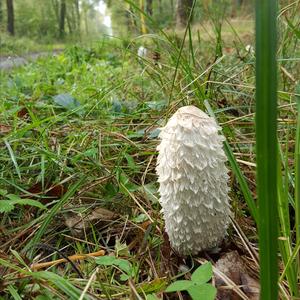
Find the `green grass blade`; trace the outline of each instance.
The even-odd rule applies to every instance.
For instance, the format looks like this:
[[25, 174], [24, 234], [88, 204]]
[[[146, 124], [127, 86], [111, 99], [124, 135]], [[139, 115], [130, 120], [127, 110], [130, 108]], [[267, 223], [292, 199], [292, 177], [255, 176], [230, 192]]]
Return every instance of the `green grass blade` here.
[[[285, 168], [285, 177], [284, 175], [285, 182], [283, 182], [282, 169], [282, 165], [279, 163], [277, 165], [277, 178], [278, 200], [278, 213], [280, 224], [280, 234], [279, 247], [282, 258], [286, 267], [292, 253], [292, 248], [291, 240], [290, 232], [291, 234], [290, 225], [289, 206], [289, 202], [288, 179], [287, 168]], [[295, 265], [288, 264], [290, 265], [286, 270], [286, 276], [288, 283], [289, 288], [293, 295], [296, 296], [298, 295], [297, 277], [297, 271]], [[278, 162], [281, 162], [280, 155], [278, 152]], [[286, 152], [286, 160], [288, 156]], [[280, 145], [278, 142], [278, 148]]]
[[[42, 271], [38, 272], [33, 272], [31, 276], [39, 280], [45, 280], [49, 281], [68, 296], [68, 299], [75, 300], [80, 298], [81, 292], [81, 291], [72, 284], [66, 279], [54, 273], [45, 271]], [[87, 300], [91, 298], [86, 295], [85, 295], [83, 299]]]
[[296, 97], [298, 115], [297, 120], [296, 138], [295, 155], [295, 208], [296, 230], [296, 238], [297, 244], [300, 240], [300, 84], [298, 84], [296, 88]]
[[32, 249], [32, 246], [38, 243], [44, 234], [45, 234], [46, 230], [54, 217], [57, 213], [70, 198], [74, 195], [78, 188], [82, 183], [84, 179], [85, 178], [81, 178], [75, 183], [71, 186], [67, 193], [63, 195], [63, 196], [53, 207], [43, 222], [41, 226], [37, 232], [27, 245], [25, 246], [24, 251], [28, 251], [30, 249], [30, 255], [31, 257], [35, 249]]
[[[232, 150], [227, 140], [225, 140], [224, 143], [224, 149], [233, 172], [236, 177], [239, 184], [244, 197], [248, 207], [251, 215], [257, 224], [258, 224], [258, 210], [248, 185], [244, 176], [236, 160]], [[210, 116], [214, 117], [216, 121], [217, 121], [214, 113], [208, 101], [206, 100], [205, 99], [204, 104]]]
[[277, 65], [276, 61], [277, 33], [276, 19], [277, 15], [277, 0], [270, 0], [266, 1], [256, 0], [256, 141], [257, 163], [257, 177], [259, 209], [259, 229], [260, 265], [261, 299], [268, 300], [278, 299], [278, 272], [277, 251], [278, 247], [277, 204], [277, 134]]
[[296, 259], [297, 255], [299, 255], [300, 247], [300, 240], [299, 240], [294, 249], [292, 254], [290, 256], [285, 266], [285, 268], [281, 274], [279, 280], [280, 283], [283, 280], [292, 264], [295, 259]]
[[22, 299], [18, 292], [14, 287], [15, 286], [9, 285], [7, 288], [11, 295], [14, 300], [22, 300]]
[[17, 162], [16, 158], [14, 154], [14, 152], [10, 145], [8, 141], [4, 139], [4, 142], [8, 150], [12, 161], [14, 165], [19, 178], [20, 179], [22, 179], [21, 174], [18, 163]]

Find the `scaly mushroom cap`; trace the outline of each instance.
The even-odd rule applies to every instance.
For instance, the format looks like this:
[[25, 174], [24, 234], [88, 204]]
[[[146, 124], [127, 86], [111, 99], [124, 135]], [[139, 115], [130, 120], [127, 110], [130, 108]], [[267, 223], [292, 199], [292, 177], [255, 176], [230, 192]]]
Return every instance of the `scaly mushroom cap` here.
[[181, 254], [197, 254], [199, 251], [215, 247], [224, 239], [229, 222], [230, 211], [227, 182], [229, 178], [225, 164], [226, 157], [222, 148], [224, 137], [218, 134], [220, 128], [213, 119], [199, 109], [193, 106], [186, 106], [181, 108], [171, 117], [166, 126], [162, 128], [160, 135], [161, 142], [157, 148], [159, 152], [156, 169], [158, 176], [160, 200], [166, 228], [172, 247]]

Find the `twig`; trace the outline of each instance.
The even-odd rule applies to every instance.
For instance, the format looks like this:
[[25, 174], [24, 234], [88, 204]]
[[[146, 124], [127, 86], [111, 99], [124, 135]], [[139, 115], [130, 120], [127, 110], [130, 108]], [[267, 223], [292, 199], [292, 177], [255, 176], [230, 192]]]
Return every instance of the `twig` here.
[[103, 250], [101, 250], [96, 252], [85, 254], [76, 254], [68, 257], [68, 259], [63, 258], [61, 259], [56, 260], [42, 263], [38, 263], [31, 265], [31, 269], [36, 271], [37, 270], [57, 265], [58, 264], [70, 261], [81, 260], [83, 260], [89, 257], [94, 257], [103, 256], [105, 255], [105, 251]]

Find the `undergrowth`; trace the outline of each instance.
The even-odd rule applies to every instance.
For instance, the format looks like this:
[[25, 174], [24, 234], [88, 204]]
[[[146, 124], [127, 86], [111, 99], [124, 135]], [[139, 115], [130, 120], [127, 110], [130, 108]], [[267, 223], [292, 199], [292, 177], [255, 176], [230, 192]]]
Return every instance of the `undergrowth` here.
[[[163, 32], [133, 40], [104, 39], [94, 43], [91, 47], [71, 46], [56, 57], [39, 59], [35, 62], [1, 75], [0, 100], [0, 196], [2, 200], [15, 199], [13, 206], [4, 208], [0, 201], [0, 298], [5, 299], [155, 299], [182, 299], [187, 296], [185, 292], [162, 294], [171, 281], [177, 278], [189, 279], [199, 265], [199, 260], [181, 258], [172, 252], [166, 236], [159, 206], [155, 171], [157, 136], [166, 119], [181, 105], [195, 105], [204, 110], [211, 109], [223, 129], [226, 138], [231, 169], [230, 176], [232, 207], [235, 218], [235, 229], [230, 230], [228, 240], [222, 251], [235, 250], [247, 258], [249, 267], [254, 276], [258, 276], [257, 253], [256, 206], [254, 112], [254, 53], [244, 45], [250, 39], [233, 32], [234, 40], [227, 43], [220, 37], [203, 42], [198, 34], [188, 28], [185, 38]], [[282, 148], [282, 163], [286, 170], [284, 175], [286, 203], [291, 212], [288, 235], [290, 246], [294, 249], [294, 173], [293, 169], [296, 125], [295, 87], [299, 72], [299, 48], [294, 28], [281, 18], [283, 30], [279, 58], [280, 69], [279, 100], [279, 137]], [[296, 292], [284, 273], [280, 282], [282, 298], [289, 297]], [[138, 46], [144, 43], [145, 38], [150, 52], [158, 52], [160, 56], [138, 59], [136, 55]], [[281, 272], [285, 272], [284, 267], [292, 253], [284, 252]], [[81, 255], [73, 264], [66, 256]], [[219, 254], [208, 257], [213, 262]], [[41, 203], [38, 207], [27, 199]], [[50, 265], [42, 265], [46, 261], [50, 261]], [[66, 259], [58, 264], [57, 259]]]

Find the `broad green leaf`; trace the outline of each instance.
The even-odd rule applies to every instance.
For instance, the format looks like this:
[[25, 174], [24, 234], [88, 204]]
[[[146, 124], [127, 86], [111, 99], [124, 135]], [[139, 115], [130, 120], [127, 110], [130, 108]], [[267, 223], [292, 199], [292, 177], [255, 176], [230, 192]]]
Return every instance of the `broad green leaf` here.
[[17, 201], [21, 200], [20, 196], [13, 194], [7, 194], [6, 197], [13, 201]]
[[147, 294], [159, 292], [164, 291], [167, 285], [166, 279], [164, 278], [157, 278], [150, 282], [145, 282], [140, 284], [138, 288], [137, 287], [138, 292], [142, 292]]
[[26, 199], [20, 199], [15, 201], [11, 201], [15, 204], [22, 205], [28, 205], [37, 207], [42, 209], [46, 209], [46, 206], [41, 203], [38, 201], [30, 199], [24, 198]]
[[0, 213], [3, 213], [12, 211], [14, 208], [13, 202], [12, 204], [10, 200], [0, 200]]
[[7, 194], [7, 190], [3, 189], [0, 189], [0, 194], [1, 196], [5, 196]]
[[120, 280], [122, 281], [126, 281], [131, 277], [128, 275], [123, 273], [123, 274], [120, 275]]
[[112, 265], [116, 262], [117, 258], [114, 256], [101, 256], [103, 257], [99, 257], [95, 258], [95, 262], [100, 265], [103, 265], [108, 266]]
[[139, 214], [139, 215], [133, 218], [132, 221], [136, 223], [141, 223], [146, 221], [147, 219], [148, 221], [148, 217], [144, 214]]
[[59, 105], [68, 110], [72, 110], [77, 108], [81, 105], [79, 101], [78, 101], [73, 97], [69, 94], [60, 94], [53, 97], [54, 102]]
[[116, 259], [114, 263], [114, 265], [118, 266], [118, 267], [129, 275], [130, 275], [132, 267], [131, 263], [129, 261], [122, 259]]
[[178, 280], [169, 285], [165, 291], [166, 292], [173, 292], [186, 290], [192, 286], [193, 284], [193, 282], [188, 280]]
[[146, 300], [161, 300], [154, 294], [150, 294], [146, 296]]
[[187, 290], [193, 300], [214, 300], [216, 296], [217, 291], [215, 287], [209, 284], [205, 284], [207, 283], [199, 285], [194, 285], [188, 288]]
[[120, 172], [118, 177], [120, 184], [121, 190], [126, 194], [128, 194], [128, 190], [130, 192], [134, 192], [138, 190], [139, 188], [139, 186], [131, 182], [129, 178], [124, 172]]
[[200, 284], [208, 282], [212, 277], [213, 273], [212, 268], [212, 266], [210, 262], [208, 262], [204, 264], [196, 269], [193, 273], [191, 277], [191, 280], [195, 283]]
[[12, 210], [15, 208], [15, 205], [28, 205], [37, 207], [42, 209], [46, 209], [46, 207], [41, 203], [35, 200], [29, 199], [22, 199], [18, 197], [20, 196], [9, 194], [11, 195], [7, 195], [8, 198], [10, 198], [10, 200], [0, 200], [0, 213], [13, 211]]
[[117, 256], [121, 256], [125, 257], [130, 256], [130, 252], [127, 244], [125, 243], [121, 243], [119, 239], [117, 239], [115, 245], [115, 250], [117, 254]]

